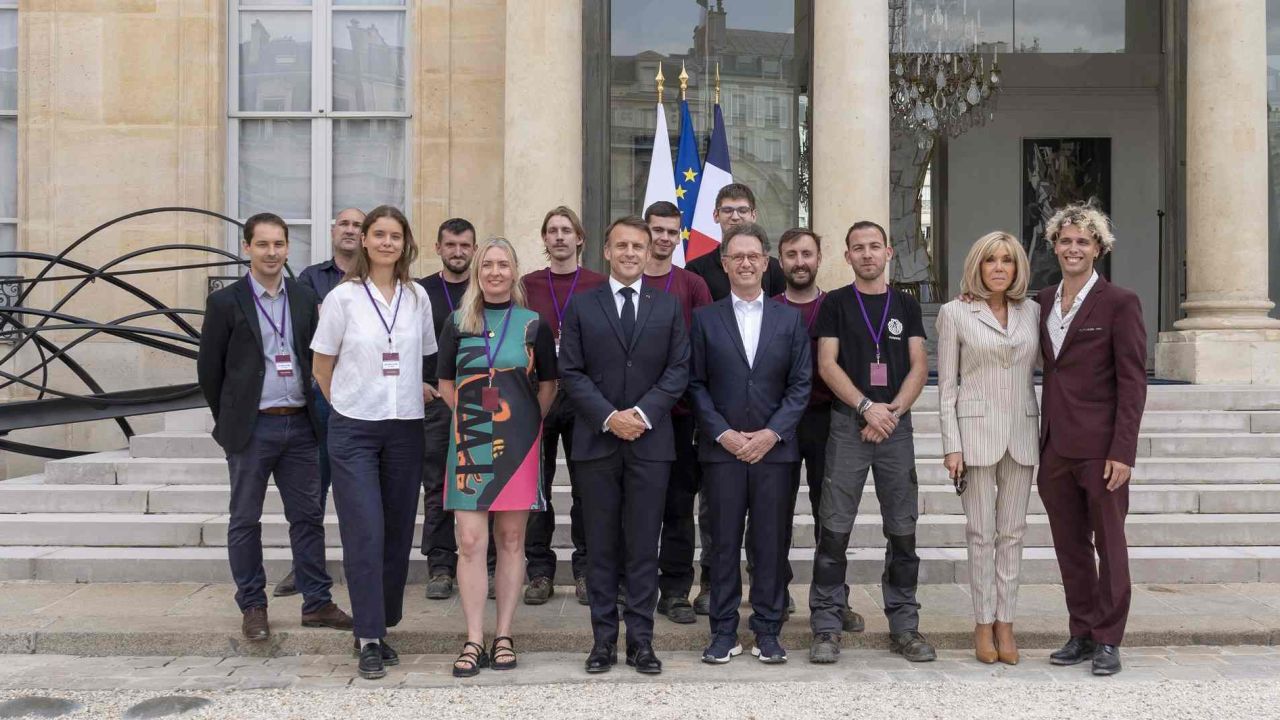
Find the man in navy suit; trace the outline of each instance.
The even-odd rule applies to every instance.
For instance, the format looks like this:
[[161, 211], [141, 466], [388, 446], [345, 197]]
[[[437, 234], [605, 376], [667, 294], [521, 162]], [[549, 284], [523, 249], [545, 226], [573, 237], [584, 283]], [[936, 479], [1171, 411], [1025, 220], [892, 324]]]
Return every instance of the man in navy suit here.
[[753, 557], [750, 597], [753, 613], [750, 624], [757, 638], [752, 653], [764, 663], [785, 663], [787, 655], [778, 638], [785, 615], [786, 567], [791, 475], [800, 458], [796, 429], [807, 406], [811, 389], [812, 369], [810, 342], [800, 311], [766, 297], [761, 282], [769, 258], [767, 233], [758, 225], [749, 223], [728, 228], [719, 252], [732, 289], [727, 297], [695, 312], [691, 330], [692, 368], [690, 391], [699, 425], [699, 451], [711, 531], [710, 643], [702, 655], [705, 663], [726, 663], [743, 649], [737, 642], [738, 610], [741, 598], [740, 554], [747, 511], [752, 519], [748, 541]]
[[585, 664], [590, 673], [607, 672], [616, 662], [618, 624], [617, 598], [620, 580], [626, 595], [627, 663], [642, 673], [660, 673], [663, 665], [652, 650], [653, 616], [658, 598], [658, 546], [668, 480], [676, 449], [669, 412], [688, 387], [689, 345], [680, 302], [672, 296], [643, 286], [643, 273], [649, 255], [650, 229], [640, 217], [631, 216], [615, 221], [607, 230], [604, 254], [610, 268], [609, 283], [589, 291], [570, 304], [562, 322], [559, 362], [562, 385], [577, 414], [570, 459], [581, 482], [587, 552], [587, 588], [595, 642]]

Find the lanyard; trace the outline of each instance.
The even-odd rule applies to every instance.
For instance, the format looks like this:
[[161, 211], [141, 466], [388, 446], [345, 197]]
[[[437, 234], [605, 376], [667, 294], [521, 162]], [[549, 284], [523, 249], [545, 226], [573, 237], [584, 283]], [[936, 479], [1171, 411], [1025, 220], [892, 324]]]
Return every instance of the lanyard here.
[[553, 304], [553, 308], [557, 318], [557, 337], [566, 310], [576, 287], [581, 271], [581, 266], [576, 270], [565, 302], [562, 308], [559, 302], [554, 287], [554, 279], [550, 267], [548, 267], [547, 272], [549, 290]]
[[[813, 307], [806, 322], [806, 329], [811, 331], [821, 304], [822, 298], [826, 293], [820, 289], [818, 295], [813, 302]], [[782, 296], [786, 304], [798, 307], [798, 304], [791, 301], [787, 297], [784, 292]]]
[[866, 325], [876, 345], [876, 364], [880, 363], [881, 353], [880, 343], [887, 322], [892, 295], [891, 290], [887, 289], [884, 311], [878, 331], [873, 327], [865, 306], [862, 295], [855, 286], [854, 291]]
[[442, 288], [445, 299], [450, 312], [453, 313], [456, 309], [455, 303], [452, 298], [449, 291], [449, 284], [446, 282], [442, 273], [439, 275]]
[[[669, 272], [664, 288], [664, 293], [669, 294], [673, 280], [675, 275], [673, 267]], [[657, 276], [644, 275], [643, 278], [646, 280]]]
[[285, 335], [288, 303], [287, 294], [282, 283], [281, 290], [281, 296], [284, 302], [282, 307], [280, 327], [277, 327], [270, 314], [263, 305], [257, 293], [254, 294], [254, 299], [258, 309], [267, 320], [271, 328], [277, 335], [282, 352], [287, 345]]
[[388, 339], [388, 346], [391, 347], [393, 343], [393, 331], [398, 315], [401, 300], [403, 296], [403, 287], [401, 286], [397, 295], [392, 319], [389, 325], [369, 289], [368, 281], [366, 281], [364, 287], [371, 303], [381, 322], [387, 333]]
[[483, 336], [485, 347], [485, 354], [491, 382], [493, 374], [494, 365], [497, 355], [500, 351], [509, 326], [511, 315], [513, 305], [508, 307], [504, 316], [502, 323], [502, 327], [496, 344], [491, 347], [489, 340], [491, 334], [487, 320], [487, 314], [482, 313], [483, 325]]

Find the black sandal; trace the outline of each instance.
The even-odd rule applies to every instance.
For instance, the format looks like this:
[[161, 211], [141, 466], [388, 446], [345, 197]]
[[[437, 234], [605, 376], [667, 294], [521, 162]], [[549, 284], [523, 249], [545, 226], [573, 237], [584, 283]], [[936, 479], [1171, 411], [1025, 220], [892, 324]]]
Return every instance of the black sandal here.
[[[494, 637], [489, 655], [491, 659], [490, 662], [490, 667], [495, 670], [508, 670], [516, 668], [518, 660], [514, 648], [514, 640], [510, 637], [506, 636]], [[509, 661], [498, 661], [498, 657], [500, 653], [511, 658]], [[506, 641], [508, 646], [501, 647], [498, 645], [499, 641]]]
[[459, 678], [466, 678], [478, 675], [480, 669], [488, 666], [489, 659], [483, 646], [469, 641], [464, 643], [463, 650], [453, 664], [452, 671], [453, 676]]

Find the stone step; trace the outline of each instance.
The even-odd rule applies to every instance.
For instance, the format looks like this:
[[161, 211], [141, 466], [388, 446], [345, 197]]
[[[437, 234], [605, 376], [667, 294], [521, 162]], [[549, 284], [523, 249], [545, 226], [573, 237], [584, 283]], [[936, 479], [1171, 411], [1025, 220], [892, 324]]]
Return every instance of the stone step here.
[[[0, 580], [33, 580], [55, 582], [181, 582], [226, 583], [231, 581], [225, 548], [211, 547], [152, 548], [148, 547], [17, 547], [0, 547]], [[1280, 582], [1280, 547], [1135, 547], [1130, 549], [1130, 568], [1133, 583], [1237, 583]], [[924, 584], [955, 583], [968, 584], [968, 573], [965, 550], [958, 548], [922, 548], [919, 581]], [[1023, 584], [1060, 584], [1059, 570], [1052, 548], [1026, 548], [1019, 576]], [[847, 580], [855, 584], [878, 584], [883, 571], [884, 549], [880, 547], [849, 550]], [[291, 556], [287, 548], [265, 548], [264, 563], [267, 578], [281, 578], [290, 570]], [[796, 547], [790, 554], [795, 583], [803, 584], [811, 581], [813, 550]], [[426, 558], [414, 550], [410, 556], [409, 582], [424, 583], [428, 573]], [[557, 585], [572, 585], [568, 549], [557, 549]], [[343, 582], [341, 549], [327, 550], [327, 569], [336, 582]]]
[[[173, 547], [184, 546], [223, 546], [227, 541], [228, 515], [222, 514], [50, 513], [0, 514], [0, 545], [133, 546]], [[1128, 518], [1126, 533], [1130, 546], [1280, 546], [1280, 514], [1258, 513], [1189, 514], [1135, 514]], [[918, 547], [965, 547], [965, 519], [962, 515], [920, 515], [916, 533]], [[853, 547], [882, 547], [884, 543], [881, 520], [877, 513], [862, 513], [856, 522], [851, 543]], [[288, 547], [288, 524], [282, 514], [264, 514], [262, 521], [262, 541], [265, 547]], [[1027, 515], [1028, 526], [1024, 542], [1027, 547], [1052, 546], [1047, 515]], [[809, 514], [794, 518], [793, 547], [812, 547], [814, 520]], [[557, 514], [552, 547], [570, 547], [568, 514]], [[342, 545], [335, 514], [325, 519], [326, 543], [330, 548]], [[415, 538], [421, 535], [421, 517], [415, 521]]]
[[[1154, 385], [1148, 387], [1145, 412], [1160, 411], [1280, 411], [1280, 387], [1195, 385]], [[938, 411], [938, 394], [936, 384], [925, 387], [914, 406], [912, 411]], [[1035, 390], [1038, 397], [1041, 392], [1041, 386], [1037, 385]]]
[[[1280, 433], [1280, 411], [1216, 411], [1196, 412], [1181, 410], [1177, 411], [1149, 411], [1144, 414], [1141, 426], [1141, 433]], [[939, 413], [935, 411], [913, 411], [912, 416], [913, 429], [918, 433], [940, 433]]]
[[225, 453], [207, 431], [164, 431], [133, 436], [130, 440], [130, 457], [137, 458], [225, 458]]

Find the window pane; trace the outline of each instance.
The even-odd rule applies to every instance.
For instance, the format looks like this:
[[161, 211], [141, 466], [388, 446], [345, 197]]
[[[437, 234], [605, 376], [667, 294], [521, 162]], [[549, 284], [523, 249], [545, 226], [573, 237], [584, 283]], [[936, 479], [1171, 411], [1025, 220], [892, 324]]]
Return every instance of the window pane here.
[[18, 38], [18, 23], [17, 10], [0, 10], [0, 110], [16, 111], [17, 107]]
[[[17, 229], [15, 225], [11, 224], [0, 224], [0, 252], [11, 252], [16, 250], [16, 243]], [[0, 276], [8, 276], [17, 275], [17, 260], [14, 258], [0, 258]]]
[[240, 12], [239, 66], [240, 78], [239, 109], [243, 111], [311, 111], [311, 14], [307, 12]]
[[390, 204], [403, 208], [405, 201], [405, 120], [362, 120], [335, 120], [333, 127], [333, 207], [335, 211], [349, 207], [355, 207], [367, 211], [379, 205]]
[[1014, 44], [1020, 52], [1077, 53], [1107, 53], [1124, 52], [1126, 45], [1125, 23], [1126, 19], [1126, 3], [1113, 0], [1078, 0], [1066, 4], [1058, 0], [1017, 0]]
[[17, 121], [15, 117], [0, 118], [0, 218], [6, 217], [11, 218], [17, 216]]
[[272, 212], [286, 218], [306, 218], [311, 216], [311, 122], [307, 120], [241, 120], [239, 135], [239, 196], [238, 215], [243, 218], [259, 212]]
[[241, 7], [248, 6], [311, 6], [311, 0], [240, 0], [239, 4]]
[[336, 6], [405, 6], [405, 0], [334, 0], [332, 4]]
[[289, 252], [287, 264], [295, 277], [301, 273], [304, 268], [311, 264], [311, 227], [306, 225], [289, 224]]
[[333, 110], [338, 111], [378, 111], [401, 112], [405, 111], [405, 14], [401, 12], [334, 12], [332, 26], [333, 48]]

